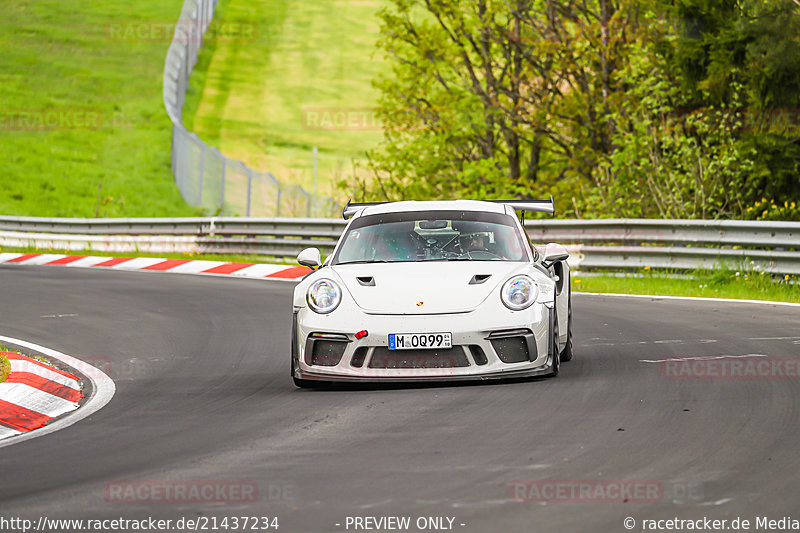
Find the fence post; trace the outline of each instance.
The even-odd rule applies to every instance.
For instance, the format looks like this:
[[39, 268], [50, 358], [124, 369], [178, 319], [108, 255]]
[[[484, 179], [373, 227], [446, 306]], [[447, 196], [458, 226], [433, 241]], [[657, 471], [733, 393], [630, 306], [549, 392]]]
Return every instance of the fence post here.
[[313, 194], [317, 195], [317, 179], [318, 151], [318, 147], [314, 145], [313, 150]]
[[247, 199], [246, 216], [250, 217], [251, 211], [251, 200], [252, 186], [253, 176], [252, 169], [248, 166], [242, 163], [242, 165], [246, 172], [248, 176]]
[[190, 44], [188, 38], [186, 44], [184, 51], [184, 70], [182, 74], [183, 81], [182, 85], [182, 89], [180, 92], [180, 98], [179, 107], [181, 111], [185, 102], [185, 96], [188, 89], [189, 76], [191, 71], [189, 55], [190, 51], [189, 48]]
[[224, 206], [225, 196], [226, 174], [226, 167], [227, 159], [224, 155], [220, 154], [222, 161], [221, 177], [220, 198], [219, 205], [220, 213], [222, 213]]
[[203, 190], [204, 180], [205, 162], [206, 154], [206, 144], [201, 142], [201, 159], [199, 177], [199, 186], [198, 193], [197, 204], [200, 208], [202, 205]]
[[172, 130], [171, 145], [171, 168], [173, 175], [177, 175], [177, 165], [176, 156], [177, 154], [175, 144], [175, 138], [177, 134], [177, 130], [178, 126], [173, 124]]

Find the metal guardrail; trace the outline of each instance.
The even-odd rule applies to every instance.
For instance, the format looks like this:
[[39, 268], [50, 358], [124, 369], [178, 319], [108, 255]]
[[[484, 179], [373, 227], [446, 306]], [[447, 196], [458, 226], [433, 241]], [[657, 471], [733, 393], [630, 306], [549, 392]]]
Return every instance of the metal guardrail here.
[[[635, 269], [644, 267], [677, 269], [714, 268], [724, 262], [733, 268], [758, 269], [775, 274], [800, 274], [800, 222], [768, 222], [628, 219], [572, 220], [535, 219], [526, 221], [526, 230], [534, 243], [561, 242], [571, 251], [569, 266], [579, 269]], [[319, 247], [325, 255], [332, 251], [346, 223], [340, 219], [215, 217], [128, 219], [61, 219], [2, 216], [0, 220], [0, 246], [25, 247], [59, 250], [74, 250], [240, 254], [251, 254], [274, 258], [294, 258], [304, 247]]]
[[191, 205], [204, 208], [208, 212], [230, 215], [263, 216], [335, 216], [340, 208], [332, 198], [309, 193], [300, 186], [283, 184], [269, 172], [260, 172], [239, 161], [228, 158], [216, 148], [207, 146], [197, 135], [187, 130], [182, 122], [182, 111], [191, 72], [196, 64], [206, 31], [212, 22], [218, 0], [185, 0], [165, 62], [163, 78], [163, 98], [165, 107], [172, 123], [171, 166], [175, 181], [185, 201]]
[[0, 217], [0, 246], [23, 247], [60, 250], [89, 250], [109, 252], [196, 253], [259, 255], [277, 258], [294, 258], [301, 249], [314, 246], [326, 253], [332, 251], [345, 225], [342, 219], [225, 217], [113, 219], [55, 219], [32, 217]]
[[526, 220], [526, 231], [534, 242], [558, 242], [566, 244], [571, 253], [570, 264], [583, 269], [632, 269], [645, 267], [682, 270], [701, 268], [714, 269], [724, 263], [735, 269], [759, 269], [769, 273], [800, 274], [800, 222], [789, 222], [626, 219], [599, 219], [595, 220]]
[[535, 240], [541, 240], [545, 237], [555, 242], [578, 242], [586, 244], [597, 242], [622, 242], [630, 244], [647, 243], [693, 245], [709, 244], [719, 246], [741, 246], [771, 248], [785, 247], [790, 248], [800, 247], [800, 222], [773, 222], [726, 220], [683, 220], [635, 219], [556, 220], [534, 219], [525, 221], [526, 232]]

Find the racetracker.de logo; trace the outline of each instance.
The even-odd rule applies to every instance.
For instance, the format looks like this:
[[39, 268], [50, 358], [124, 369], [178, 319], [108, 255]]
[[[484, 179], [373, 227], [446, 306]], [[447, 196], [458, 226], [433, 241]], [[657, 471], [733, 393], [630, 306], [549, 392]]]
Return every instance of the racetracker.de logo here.
[[104, 126], [104, 120], [103, 113], [97, 110], [89, 109], [68, 109], [63, 108], [59, 109], [0, 110], [0, 130], [13, 131], [43, 131], [66, 130], [88, 130], [99, 129]]
[[664, 495], [663, 485], [660, 481], [648, 480], [519, 480], [508, 483], [509, 497], [512, 501], [521, 502], [549, 502], [553, 503], [566, 502], [605, 503], [612, 502], [649, 503], [661, 501]]
[[382, 126], [376, 108], [304, 108], [303, 113], [303, 125], [306, 130], [352, 131], [381, 130]]
[[660, 361], [660, 372], [663, 379], [710, 380], [795, 380], [800, 379], [800, 357], [770, 357], [763, 355], [754, 354], [735, 357], [727, 356], [714, 356], [679, 359], [671, 359]]
[[107, 483], [104, 488], [104, 498], [106, 502], [113, 504], [211, 504], [252, 503], [259, 500], [259, 489], [256, 483], [248, 481], [136, 481], [130, 482], [122, 481]]
[[207, 21], [195, 20], [193, 21], [130, 21], [109, 23], [107, 27], [107, 33], [110, 40], [128, 42], [140, 42], [144, 41], [169, 42], [173, 41], [184, 44], [188, 43], [199, 44], [208, 40], [220, 42], [251, 42], [257, 39], [258, 33], [258, 25], [250, 22], [215, 20]]

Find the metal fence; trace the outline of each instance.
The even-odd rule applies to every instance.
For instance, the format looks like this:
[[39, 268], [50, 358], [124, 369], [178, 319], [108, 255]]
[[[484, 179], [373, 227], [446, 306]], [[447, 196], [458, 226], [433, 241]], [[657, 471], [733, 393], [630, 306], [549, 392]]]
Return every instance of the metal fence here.
[[166, 58], [163, 79], [163, 97], [165, 106], [172, 123], [171, 166], [175, 181], [185, 201], [208, 212], [222, 215], [332, 217], [340, 208], [332, 198], [309, 193], [298, 186], [282, 183], [269, 172], [256, 171], [240, 161], [228, 158], [217, 149], [207, 145], [196, 135], [185, 128], [182, 122], [182, 112], [190, 75], [196, 63], [205, 34], [214, 16], [217, 0], [185, 0]]
[[[758, 269], [775, 274], [800, 274], [800, 222], [768, 222], [624, 219], [590, 220], [553, 220], [537, 219], [526, 221], [526, 229], [532, 241], [537, 243], [562, 242], [570, 251], [569, 266], [580, 270], [611, 269], [666, 268], [680, 270], [717, 267], [724, 263], [733, 268]], [[0, 246], [28, 247], [49, 250], [91, 250], [117, 252], [253, 254], [273, 258], [294, 258], [304, 247], [319, 247], [325, 255], [332, 251], [346, 223], [340, 219], [215, 217], [148, 219], [56, 219], [29, 217], [0, 217]]]

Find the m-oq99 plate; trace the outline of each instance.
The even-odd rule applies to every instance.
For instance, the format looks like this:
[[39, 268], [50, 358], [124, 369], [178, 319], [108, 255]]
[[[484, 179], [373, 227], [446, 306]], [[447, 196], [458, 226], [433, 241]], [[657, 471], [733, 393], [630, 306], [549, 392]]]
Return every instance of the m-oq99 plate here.
[[424, 349], [448, 349], [452, 347], [451, 333], [447, 332], [439, 333], [405, 333], [389, 334], [388, 339], [388, 349], [393, 350]]

